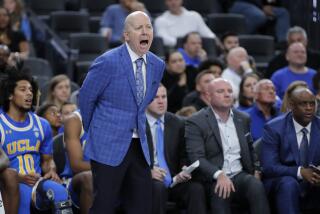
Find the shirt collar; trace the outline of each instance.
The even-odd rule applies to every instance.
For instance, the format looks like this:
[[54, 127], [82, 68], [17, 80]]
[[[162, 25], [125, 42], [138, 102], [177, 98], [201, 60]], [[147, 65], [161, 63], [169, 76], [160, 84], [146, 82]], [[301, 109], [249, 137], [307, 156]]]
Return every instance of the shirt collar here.
[[164, 116], [163, 114], [160, 118], [157, 118], [153, 117], [150, 113], [146, 112], [146, 117], [148, 122], [150, 126], [152, 126], [156, 123], [158, 119], [160, 119], [163, 124], [164, 122]]
[[311, 133], [311, 123], [313, 122], [311, 122], [305, 127], [302, 126], [292, 117], [295, 130], [295, 131], [297, 135], [300, 131], [301, 132], [302, 129], [305, 128], [308, 130], [308, 133]]
[[[222, 121], [221, 117], [218, 115], [212, 107], [210, 107], [215, 116], [217, 120], [218, 121]], [[228, 119], [228, 121], [231, 117], [233, 119], [234, 114], [231, 108], [230, 111]]]
[[[129, 55], [132, 62], [133, 63], [135, 63], [136, 60], [140, 58], [142, 58], [136, 54], [130, 47], [127, 42], [126, 44], [125, 42]], [[142, 57], [144, 61], [145, 64], [147, 64], [146, 55], [145, 53]]]

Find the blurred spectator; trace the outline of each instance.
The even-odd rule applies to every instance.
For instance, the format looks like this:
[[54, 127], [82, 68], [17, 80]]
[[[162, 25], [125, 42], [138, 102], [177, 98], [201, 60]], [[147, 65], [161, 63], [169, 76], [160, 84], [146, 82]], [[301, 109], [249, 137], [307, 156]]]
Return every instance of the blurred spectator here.
[[[219, 59], [220, 60], [224, 63], [227, 64], [227, 56], [230, 50], [236, 47], [238, 47], [240, 46], [238, 34], [231, 32], [226, 32], [226, 33], [222, 35], [221, 39], [222, 47], [222, 51], [224, 51], [220, 54]], [[255, 66], [255, 61], [253, 57], [249, 55], [248, 54], [250, 65], [252, 65], [254, 68]]]
[[73, 103], [66, 101], [68, 102], [63, 103], [61, 107], [61, 111], [60, 109], [62, 122], [64, 124], [65, 121], [67, 117], [71, 115], [71, 113], [75, 111], [77, 109], [77, 105]]
[[[198, 32], [201, 37], [213, 38], [217, 39], [215, 35], [208, 27], [205, 23], [200, 14], [194, 11], [190, 11], [186, 9], [182, 6], [183, 4], [183, 0], [165, 0], [166, 6], [168, 7], [168, 11], [166, 11], [161, 15], [155, 19], [155, 32], [157, 36], [162, 38], [165, 46], [172, 47], [176, 46], [178, 37], [183, 37], [187, 34], [191, 32]], [[220, 43], [219, 41], [216, 42]]]
[[207, 59], [207, 54], [205, 50], [203, 49], [202, 44], [202, 39], [198, 32], [191, 32], [184, 36], [183, 39], [183, 48], [178, 49], [179, 51], [182, 55], [185, 61], [188, 66], [198, 67], [201, 62]]
[[316, 93], [315, 93], [317, 104], [316, 115], [319, 116], [320, 116], [320, 75], [319, 70], [313, 78], [313, 86], [315, 90]]
[[193, 91], [186, 95], [186, 96], [183, 100], [183, 106], [191, 106], [195, 107], [197, 111], [208, 105], [207, 95], [207, 91], [209, 83], [215, 78], [211, 71], [209, 70], [204, 70], [199, 73], [196, 78], [196, 90]]
[[113, 4], [108, 6], [102, 16], [100, 25], [101, 27], [100, 31], [103, 36], [107, 38], [110, 44], [110, 47], [114, 47], [119, 45], [122, 44], [123, 40], [122, 34], [123, 36], [124, 23], [125, 19], [130, 12], [137, 11], [137, 10], [147, 12], [143, 4], [140, 2], [136, 0], [119, 0], [119, 4]]
[[11, 53], [8, 47], [9, 46], [4, 45], [0, 45], [0, 76], [4, 74], [9, 69], [14, 68], [19, 69], [22, 67], [22, 63], [21, 60], [14, 55], [11, 55]]
[[60, 112], [58, 108], [55, 104], [48, 103], [39, 107], [39, 108], [37, 111], [37, 115], [44, 118], [49, 122], [52, 132], [52, 137], [56, 136], [58, 133], [58, 131], [62, 124], [61, 121], [61, 116]]
[[48, 93], [46, 100], [47, 103], [51, 103], [55, 104], [58, 108], [60, 110], [62, 105], [70, 99], [71, 91], [70, 79], [66, 75], [62, 74], [60, 75], [58, 75], [52, 78], [50, 82]]
[[241, 14], [245, 16], [248, 33], [251, 34], [255, 33], [264, 25], [265, 25], [268, 19], [275, 20], [276, 24], [275, 25], [275, 29], [276, 37], [278, 42], [284, 42], [286, 39], [286, 33], [290, 26], [290, 19], [288, 11], [282, 6], [280, 0], [235, 0], [228, 12]]
[[262, 136], [263, 129], [263, 125], [280, 114], [279, 109], [276, 105], [276, 99], [275, 88], [271, 80], [266, 79], [262, 79], [255, 85], [254, 90], [254, 98], [255, 102], [254, 102], [253, 106], [246, 111], [250, 115], [251, 121], [250, 128], [253, 140], [255, 141]]
[[288, 87], [285, 93], [283, 98], [281, 107], [280, 111], [283, 113], [289, 112], [290, 110], [289, 104], [292, 92], [296, 89], [300, 87], [308, 88], [308, 86], [306, 82], [302, 81], [293, 81]]
[[292, 82], [297, 80], [301, 80], [305, 81], [308, 85], [309, 89], [314, 90], [312, 82], [312, 79], [316, 72], [315, 70], [305, 66], [306, 64], [307, 58], [305, 46], [301, 42], [297, 42], [291, 44], [288, 48], [286, 58], [289, 63], [289, 65], [276, 71], [272, 76], [271, 79], [275, 86], [277, 95], [282, 99], [287, 88]]
[[196, 112], [197, 112], [196, 108], [193, 106], [186, 106], [184, 107], [183, 107], [175, 113], [177, 114], [175, 115], [181, 116], [179, 117], [187, 118], [194, 114]]
[[226, 33], [222, 35], [221, 39], [222, 47], [223, 47], [222, 50], [223, 51], [219, 57], [219, 59], [226, 63], [226, 57], [230, 50], [236, 47], [239, 47], [239, 39], [237, 34], [232, 32], [226, 32]]
[[[304, 29], [298, 26], [293, 26], [295, 27], [290, 28], [287, 33], [287, 46], [289, 46], [293, 43], [296, 42], [300, 42], [306, 47], [307, 51], [307, 59], [306, 66], [311, 68], [317, 70], [320, 68], [320, 53], [318, 52], [311, 51], [307, 46], [308, 44], [308, 40], [306, 32]], [[265, 77], [266, 78], [270, 78], [275, 71], [288, 65], [288, 62], [286, 58], [286, 51], [283, 51], [283, 52], [277, 55], [272, 59], [270, 61], [266, 70]]]
[[188, 93], [189, 89], [188, 84], [187, 86], [188, 80], [187, 82], [188, 77], [186, 71], [186, 67], [185, 62], [181, 53], [177, 51], [173, 51], [173, 52], [168, 53], [166, 57], [166, 70], [164, 73], [162, 80], [163, 85], [167, 88], [168, 107], [168, 111], [173, 113], [180, 109], [182, 105], [182, 101], [186, 94]]
[[242, 78], [245, 74], [253, 72], [253, 70], [249, 62], [248, 57], [247, 51], [243, 48], [241, 47], [237, 47], [230, 50], [227, 56], [227, 68], [223, 71], [222, 75], [221, 75], [223, 79], [225, 79], [229, 81], [233, 88], [234, 98], [237, 99], [239, 95], [239, 89], [240, 83]]
[[28, 57], [29, 53], [29, 45], [23, 33], [19, 31], [13, 31], [10, 24], [10, 19], [8, 11], [4, 8], [0, 6], [0, 44], [7, 45], [11, 51], [14, 56], [15, 54], [17, 58], [19, 58], [24, 59]]
[[252, 106], [254, 102], [254, 88], [259, 79], [258, 75], [254, 73], [249, 73], [245, 75], [244, 75], [240, 83], [239, 90], [239, 97], [238, 99], [239, 103], [238, 110], [244, 111], [251, 107], [253, 107]]
[[198, 68], [199, 71], [208, 70], [210, 70], [215, 77], [216, 78], [222, 77], [221, 76], [222, 72], [224, 68], [224, 65], [220, 60], [216, 59], [207, 59], [200, 63], [199, 67]]
[[31, 40], [32, 33], [30, 23], [26, 13], [25, 14], [24, 5], [22, 1], [23, 0], [4, 0], [3, 3], [4, 8], [6, 8], [10, 14], [11, 22], [12, 29], [15, 31], [19, 31], [23, 32], [25, 36], [28, 41], [32, 41]]

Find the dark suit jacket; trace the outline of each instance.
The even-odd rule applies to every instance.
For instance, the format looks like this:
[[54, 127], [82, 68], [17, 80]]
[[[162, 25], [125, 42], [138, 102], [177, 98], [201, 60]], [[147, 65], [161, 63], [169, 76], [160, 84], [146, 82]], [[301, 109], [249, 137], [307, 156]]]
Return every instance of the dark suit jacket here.
[[[223, 150], [218, 124], [214, 114], [211, 108], [209, 107], [203, 109], [191, 117], [186, 122], [185, 132], [187, 155], [191, 162], [198, 160], [200, 161], [199, 172], [199, 178], [203, 181], [212, 182], [214, 173], [217, 171], [222, 169], [224, 161]], [[253, 175], [255, 169], [254, 164], [254, 157], [252, 143], [252, 139], [250, 133], [250, 119], [248, 115], [233, 108], [234, 117], [234, 121], [241, 149], [241, 161], [244, 171]]]
[[[299, 156], [299, 150], [294, 126], [291, 112], [276, 118], [265, 125], [262, 139], [261, 162], [264, 181], [267, 187], [268, 187], [269, 178], [274, 178], [284, 176], [291, 176], [297, 179], [297, 171], [300, 163]], [[310, 137], [309, 148], [309, 154], [308, 156], [311, 163], [315, 165], [320, 165], [320, 146], [319, 142], [320, 138], [320, 120], [317, 116], [312, 121]]]
[[145, 125], [146, 121], [145, 110], [148, 105], [153, 99], [157, 91], [164, 69], [164, 62], [159, 58], [149, 51], [146, 55], [146, 90], [144, 99], [142, 103], [138, 106], [137, 97], [136, 84], [131, 59], [125, 43], [119, 47], [108, 51], [96, 59], [91, 66], [87, 76], [80, 90], [79, 97], [79, 105], [83, 120], [83, 125], [88, 134], [88, 138], [85, 153], [90, 159], [111, 166], [117, 166], [121, 164], [130, 146], [134, 128], [138, 131], [143, 152], [146, 161], [150, 164], [150, 157], [148, 147], [146, 140]]
[[[167, 112], [164, 118], [164, 146], [165, 158], [170, 171], [172, 177], [179, 173], [181, 170], [182, 166], [186, 164], [185, 146], [184, 137], [184, 121], [171, 113]], [[151, 167], [153, 167], [154, 161], [154, 152], [153, 141], [151, 132], [148, 122], [147, 124], [147, 139], [149, 147], [150, 158], [151, 162]]]

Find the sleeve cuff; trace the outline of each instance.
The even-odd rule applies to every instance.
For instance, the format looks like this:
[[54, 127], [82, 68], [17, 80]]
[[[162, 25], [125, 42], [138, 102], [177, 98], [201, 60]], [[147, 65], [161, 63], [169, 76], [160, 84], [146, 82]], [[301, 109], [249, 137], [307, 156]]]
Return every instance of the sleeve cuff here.
[[219, 170], [215, 172], [213, 176], [214, 179], [216, 180], [218, 177], [223, 171], [221, 170]]
[[303, 179], [301, 175], [301, 166], [299, 166], [297, 172], [297, 178], [301, 180]]

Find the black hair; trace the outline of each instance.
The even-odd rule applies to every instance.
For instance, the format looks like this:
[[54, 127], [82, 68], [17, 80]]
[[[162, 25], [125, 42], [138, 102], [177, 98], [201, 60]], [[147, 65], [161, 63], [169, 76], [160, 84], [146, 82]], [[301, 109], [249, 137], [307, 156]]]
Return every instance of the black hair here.
[[231, 36], [238, 37], [238, 34], [234, 32], [228, 31], [224, 33], [221, 37], [221, 42], [224, 43], [224, 41], [227, 37]]
[[42, 105], [37, 109], [36, 114], [41, 117], [45, 117], [44, 116], [46, 112], [50, 107], [55, 106], [56, 108], [56, 105], [52, 103], [46, 103]]
[[[34, 106], [37, 104], [37, 98], [38, 86], [36, 82], [30, 74], [30, 71], [27, 69], [18, 70], [15, 68], [12, 68], [8, 69], [5, 76], [1, 79], [0, 86], [0, 105], [6, 113], [9, 109], [10, 103], [9, 97], [13, 94], [16, 87], [18, 81], [24, 80], [28, 81], [31, 85], [32, 86], [33, 94], [32, 106]], [[33, 107], [32, 108], [31, 110], [33, 110]]]
[[220, 67], [223, 72], [225, 66], [223, 62], [220, 60], [215, 58], [213, 59], [209, 59], [205, 60], [202, 62], [200, 64], [198, 68], [199, 71], [202, 71], [208, 69], [212, 66], [214, 65]]

